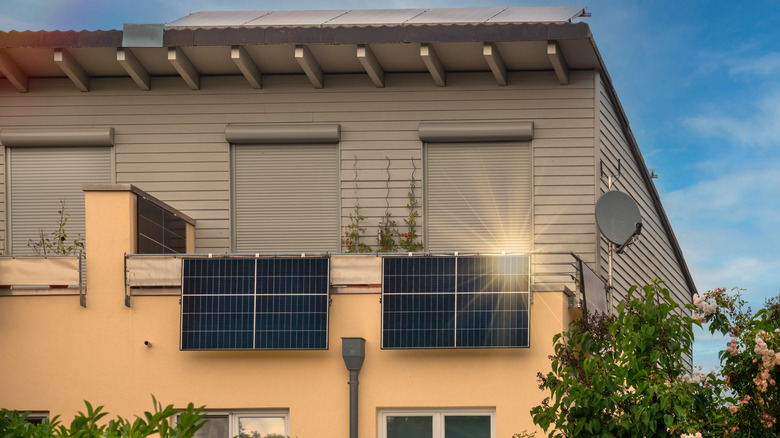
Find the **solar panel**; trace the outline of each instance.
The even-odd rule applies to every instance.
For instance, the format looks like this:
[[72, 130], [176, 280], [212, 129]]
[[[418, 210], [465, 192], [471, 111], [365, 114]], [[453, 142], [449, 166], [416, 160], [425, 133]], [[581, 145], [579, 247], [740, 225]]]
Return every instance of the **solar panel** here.
[[512, 255], [508, 256], [459, 256], [385, 257], [383, 262], [382, 321], [382, 349], [529, 347], [529, 311], [530, 289], [529, 256]]
[[248, 350], [271, 349], [327, 349], [329, 261], [325, 256], [300, 258], [183, 258], [181, 318], [181, 350]]

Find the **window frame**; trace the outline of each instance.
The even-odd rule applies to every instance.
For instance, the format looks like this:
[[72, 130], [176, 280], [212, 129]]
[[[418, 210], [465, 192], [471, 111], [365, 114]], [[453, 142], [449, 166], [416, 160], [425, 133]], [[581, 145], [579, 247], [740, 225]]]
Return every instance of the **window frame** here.
[[[283, 409], [232, 409], [226, 410], [207, 410], [203, 411], [205, 416], [223, 416], [228, 418], [228, 438], [237, 437], [239, 434], [239, 420], [245, 417], [276, 418], [280, 417], [284, 419], [285, 427], [284, 435], [290, 437], [290, 417], [289, 410]], [[179, 418], [178, 413], [173, 421], [178, 424]]]
[[490, 438], [496, 438], [496, 408], [385, 408], [379, 409], [377, 425], [377, 438], [387, 438], [387, 418], [392, 417], [401, 416], [432, 417], [433, 427], [433, 438], [444, 438], [445, 426], [445, 417], [456, 416], [490, 416]]

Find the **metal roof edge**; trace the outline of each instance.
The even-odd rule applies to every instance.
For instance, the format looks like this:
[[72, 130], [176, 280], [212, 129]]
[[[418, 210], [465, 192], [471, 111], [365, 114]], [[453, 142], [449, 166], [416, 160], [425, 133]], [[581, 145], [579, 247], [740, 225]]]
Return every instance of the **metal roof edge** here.
[[[342, 25], [316, 26], [273, 26], [210, 28], [166, 28], [163, 32], [163, 46], [170, 46], [270, 44], [351, 44], [438, 42], [464, 42], [539, 41], [589, 38], [591, 34], [588, 24], [583, 22], [552, 22], [548, 23], [534, 22], [524, 23], [417, 24], [366, 26]], [[123, 47], [124, 34], [123, 30], [93, 31], [0, 31], [0, 48], [78, 48]]]

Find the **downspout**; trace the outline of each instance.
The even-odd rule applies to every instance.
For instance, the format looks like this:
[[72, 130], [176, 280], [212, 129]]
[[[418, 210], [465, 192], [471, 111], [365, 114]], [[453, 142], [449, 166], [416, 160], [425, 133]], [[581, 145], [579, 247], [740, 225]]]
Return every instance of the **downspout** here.
[[365, 357], [365, 339], [357, 337], [342, 337], [342, 356], [346, 366], [350, 374], [349, 384], [350, 388], [349, 413], [349, 438], [358, 438], [358, 374]]

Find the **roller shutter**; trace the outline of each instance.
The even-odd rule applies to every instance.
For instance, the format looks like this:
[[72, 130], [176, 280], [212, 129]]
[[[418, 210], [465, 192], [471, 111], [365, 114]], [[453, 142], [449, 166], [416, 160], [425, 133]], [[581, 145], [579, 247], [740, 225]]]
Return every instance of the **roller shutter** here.
[[338, 181], [338, 149], [336, 144], [287, 144], [283, 145], [234, 145], [234, 248], [239, 253], [272, 252], [322, 252], [339, 250], [340, 244]]
[[14, 254], [33, 254], [32, 250], [27, 246], [29, 240], [38, 238], [40, 229], [47, 233], [57, 230], [61, 199], [65, 202], [66, 212], [70, 214], [66, 228], [69, 241], [79, 234], [85, 237], [85, 214], [83, 184], [90, 183], [111, 183], [111, 153], [109, 147], [67, 147], [45, 148], [10, 148], [10, 197], [11, 247]]
[[529, 142], [510, 143], [494, 142], [479, 143], [426, 143], [426, 171], [425, 175], [427, 239], [426, 249], [434, 251], [474, 251], [487, 252], [510, 251], [529, 251], [531, 247], [531, 160]]

